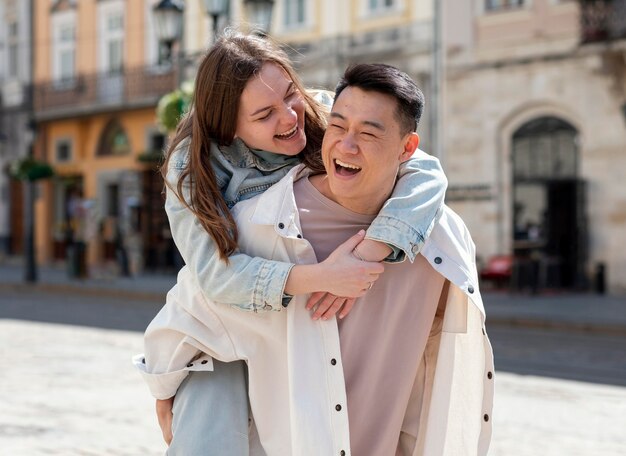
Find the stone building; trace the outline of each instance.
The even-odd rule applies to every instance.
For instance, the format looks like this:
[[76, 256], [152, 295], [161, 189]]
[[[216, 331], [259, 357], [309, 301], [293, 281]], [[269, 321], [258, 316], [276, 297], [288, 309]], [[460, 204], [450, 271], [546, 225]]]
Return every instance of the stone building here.
[[497, 254], [509, 254], [514, 256], [514, 284], [521, 288], [529, 284], [545, 288], [602, 288], [603, 277], [610, 292], [626, 291], [626, 255], [621, 247], [626, 241], [626, 187], [623, 176], [626, 169], [626, 4], [625, 0], [585, 1], [533, 0], [499, 1], [472, 1], [447, 3], [444, 16], [446, 54], [443, 119], [444, 162], [450, 181], [448, 200], [467, 222], [476, 241], [478, 254], [484, 261]]

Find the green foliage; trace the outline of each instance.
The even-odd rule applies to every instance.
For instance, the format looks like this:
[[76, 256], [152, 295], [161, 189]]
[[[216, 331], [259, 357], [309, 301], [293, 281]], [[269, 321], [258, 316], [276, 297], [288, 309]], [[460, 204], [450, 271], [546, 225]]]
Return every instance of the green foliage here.
[[180, 120], [188, 110], [190, 106], [193, 92], [193, 84], [188, 82], [182, 84], [180, 88], [164, 95], [159, 101], [157, 107], [157, 117], [160, 124], [166, 131], [171, 132], [175, 130]]
[[48, 163], [28, 157], [26, 158], [19, 159], [11, 163], [9, 170], [10, 175], [15, 178], [20, 180], [35, 181], [52, 177], [54, 174], [54, 170]]
[[148, 163], [154, 163], [159, 165], [163, 162], [164, 158], [163, 151], [159, 150], [149, 150], [140, 154], [137, 158], [139, 162]]

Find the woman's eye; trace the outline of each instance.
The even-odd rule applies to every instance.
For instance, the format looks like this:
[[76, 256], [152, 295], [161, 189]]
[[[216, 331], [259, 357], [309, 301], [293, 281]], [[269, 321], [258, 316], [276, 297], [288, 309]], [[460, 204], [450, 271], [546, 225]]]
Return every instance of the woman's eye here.
[[262, 117], [261, 117], [256, 120], [261, 121], [268, 119], [271, 116], [273, 111], [269, 111], [267, 114]]
[[328, 126], [343, 130], [343, 127], [341, 125], [335, 124], [331, 124]]
[[371, 137], [374, 138], [376, 137], [376, 135], [370, 132], [362, 132], [361, 134], [365, 136]]

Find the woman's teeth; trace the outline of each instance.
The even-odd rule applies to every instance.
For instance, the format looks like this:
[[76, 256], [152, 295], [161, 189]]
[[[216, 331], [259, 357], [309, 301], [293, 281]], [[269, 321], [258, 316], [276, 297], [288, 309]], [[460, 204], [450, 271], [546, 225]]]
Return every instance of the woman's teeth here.
[[279, 139], [289, 139], [295, 135], [298, 129], [298, 127], [296, 124], [292, 129], [285, 133], [274, 135]]

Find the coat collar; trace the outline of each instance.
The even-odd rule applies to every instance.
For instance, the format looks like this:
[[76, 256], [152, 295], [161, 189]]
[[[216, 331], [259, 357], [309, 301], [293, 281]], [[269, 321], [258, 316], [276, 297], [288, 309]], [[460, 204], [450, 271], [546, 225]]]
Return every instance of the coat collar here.
[[297, 211], [293, 189], [293, 184], [299, 179], [309, 175], [311, 172], [303, 163], [291, 169], [285, 177], [262, 194], [259, 197], [253, 213], [250, 219], [251, 223], [262, 225], [275, 225], [281, 223], [286, 224], [285, 220], [291, 220]]

